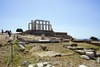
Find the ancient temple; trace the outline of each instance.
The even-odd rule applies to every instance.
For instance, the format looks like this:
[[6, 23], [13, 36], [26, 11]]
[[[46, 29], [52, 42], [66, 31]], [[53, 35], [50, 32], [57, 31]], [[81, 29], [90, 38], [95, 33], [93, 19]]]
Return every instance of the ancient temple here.
[[35, 21], [31, 20], [31, 23], [28, 24], [28, 30], [41, 30], [52, 31], [52, 24], [51, 26], [50, 21], [44, 20], [33, 20]]
[[55, 34], [52, 28], [52, 24], [51, 26], [50, 21], [46, 20], [40, 20], [37, 19], [33, 21], [32, 19], [31, 21], [28, 25], [28, 30], [25, 32], [29, 34], [40, 35], [45, 34], [47, 36], [55, 36]]
[[45, 34], [45, 36], [54, 36], [55, 37], [56, 35], [56, 37], [60, 36], [58, 37], [63, 37], [64, 38], [69, 37], [66, 32], [54, 32], [51, 24], [50, 25], [50, 21], [46, 20], [39, 20], [37, 19], [33, 21], [32, 19], [31, 21], [28, 25], [28, 30], [23, 33], [35, 35], [40, 35]]

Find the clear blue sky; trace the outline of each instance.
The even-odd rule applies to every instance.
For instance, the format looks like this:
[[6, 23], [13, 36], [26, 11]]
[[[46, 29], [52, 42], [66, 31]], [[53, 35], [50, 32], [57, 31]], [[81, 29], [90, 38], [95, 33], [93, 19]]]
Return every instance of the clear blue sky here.
[[0, 29], [9, 30], [13, 30], [11, 31], [15, 32], [17, 28], [22, 28], [24, 31], [28, 29], [28, 24], [31, 20], [40, 19], [45, 20], [49, 20], [51, 23], [54, 31], [59, 32], [66, 32], [70, 35], [76, 38], [90, 38], [91, 36], [95, 36], [99, 38], [100, 38], [100, 28], [99, 30], [100, 24], [100, 0], [0, 0]]

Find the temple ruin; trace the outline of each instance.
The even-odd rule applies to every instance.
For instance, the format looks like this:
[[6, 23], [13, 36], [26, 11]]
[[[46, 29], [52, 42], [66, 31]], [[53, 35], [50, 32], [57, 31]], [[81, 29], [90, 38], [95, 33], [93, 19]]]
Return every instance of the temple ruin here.
[[35, 21], [31, 20], [31, 23], [28, 24], [28, 30], [43, 30], [52, 31], [52, 26], [49, 21], [45, 20], [33, 20]]
[[30, 23], [29, 21], [28, 28], [28, 30], [23, 33], [29, 34], [40, 35], [45, 34], [45, 36], [49, 36], [58, 37], [62, 37], [66, 38], [66, 37], [70, 38], [69, 34], [68, 36], [66, 32], [54, 32], [51, 24], [50, 25], [50, 21], [46, 20], [41, 20], [37, 19], [33, 21], [32, 19]]

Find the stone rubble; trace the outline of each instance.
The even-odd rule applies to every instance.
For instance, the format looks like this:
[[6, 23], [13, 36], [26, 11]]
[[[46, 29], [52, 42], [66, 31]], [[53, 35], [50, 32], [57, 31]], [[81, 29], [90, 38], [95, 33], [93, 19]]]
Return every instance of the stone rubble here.
[[40, 62], [36, 64], [29, 64], [28, 67], [55, 67], [53, 66], [47, 62]]
[[86, 54], [89, 58], [93, 59], [94, 57], [94, 52], [86, 52]]
[[82, 65], [77, 66], [80, 67], [86, 67], [88, 66]]
[[97, 62], [100, 63], [100, 56], [98, 59], [97, 57]]
[[91, 59], [86, 55], [81, 55], [81, 58], [88, 60]]

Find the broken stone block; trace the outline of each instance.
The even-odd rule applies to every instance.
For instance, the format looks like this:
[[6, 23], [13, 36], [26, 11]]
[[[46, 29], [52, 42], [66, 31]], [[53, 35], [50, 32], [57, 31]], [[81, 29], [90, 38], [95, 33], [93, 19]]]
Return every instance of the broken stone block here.
[[100, 63], [100, 58], [97, 58], [97, 62]]
[[85, 51], [83, 50], [73, 50], [76, 52], [81, 55], [85, 55]]
[[86, 50], [86, 52], [93, 52], [94, 53], [94, 57], [98, 56], [97, 55], [95, 50]]
[[37, 67], [43, 67], [43, 63], [37, 63]]
[[88, 60], [91, 59], [86, 55], [81, 55], [81, 58]]
[[43, 65], [46, 66], [48, 65], [48, 62], [44, 62]]
[[100, 57], [100, 53], [97, 53], [96, 56], [99, 57]]
[[86, 67], [88, 66], [82, 65], [77, 66], [80, 67]]
[[20, 45], [25, 46], [25, 42], [19, 42], [19, 44], [22, 44]]
[[94, 52], [86, 52], [86, 54], [89, 58], [93, 59], [94, 57]]
[[36, 67], [36, 65], [35, 64], [32, 64], [28, 65], [28, 67]]
[[29, 50], [26, 50], [26, 53], [29, 53]]
[[24, 46], [20, 44], [19, 45], [23, 50], [24, 48]]
[[53, 67], [49, 64], [48, 64], [44, 67]]

